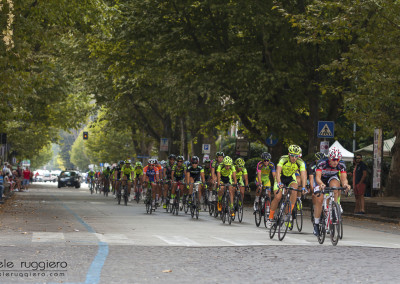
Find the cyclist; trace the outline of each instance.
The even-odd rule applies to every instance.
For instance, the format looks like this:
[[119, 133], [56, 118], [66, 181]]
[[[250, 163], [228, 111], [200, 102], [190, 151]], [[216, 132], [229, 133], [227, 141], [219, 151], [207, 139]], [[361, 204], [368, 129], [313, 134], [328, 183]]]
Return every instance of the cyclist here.
[[[189, 193], [191, 197], [191, 194], [192, 196], [194, 183], [199, 182], [200, 178], [204, 185], [205, 184], [205, 180], [204, 171], [203, 167], [199, 166], [199, 159], [196, 155], [191, 158], [191, 165], [187, 168], [186, 173], [186, 178], [187, 188], [189, 188]], [[202, 197], [202, 191], [203, 185], [199, 185], [199, 200], [201, 203]], [[191, 199], [189, 199], [189, 204], [191, 201]]]
[[156, 203], [157, 205], [161, 203], [162, 191], [162, 187], [161, 183], [163, 180], [163, 168], [159, 161], [156, 159], [154, 159], [155, 164], [155, 168], [159, 169], [158, 170], [159, 176], [159, 178], [156, 184]]
[[[295, 173], [299, 169], [301, 177], [302, 189], [305, 192], [306, 180], [307, 180], [305, 164], [303, 160], [300, 157], [302, 151], [300, 147], [296, 145], [290, 145], [288, 149], [288, 154], [281, 157], [277, 165], [276, 174], [276, 178], [274, 182], [274, 192], [275, 196], [271, 203], [271, 208], [269, 218], [267, 222], [267, 228], [271, 228], [272, 224], [275, 220], [274, 219], [274, 214], [282, 197], [282, 193], [281, 189], [285, 186], [290, 187], [297, 189], [299, 185], [298, 185]], [[291, 192], [290, 197], [291, 206], [291, 210], [293, 210], [296, 200], [297, 192]]]
[[[172, 167], [171, 174], [172, 180], [175, 182], [173, 182], [171, 198], [175, 198], [176, 190], [176, 189], [178, 185], [180, 189], [181, 190], [179, 191], [184, 193], [183, 197], [185, 202], [187, 192], [185, 187], [184, 186], [184, 179], [186, 175], [186, 169], [184, 165], [183, 164], [183, 160], [184, 160], [183, 156], [179, 156], [175, 159], [177, 160], [176, 164]], [[182, 202], [180, 202], [180, 207], [182, 210]], [[180, 201], [180, 196], [178, 196], [178, 197]]]
[[[339, 149], [335, 147], [329, 149], [328, 159], [327, 157], [319, 161], [317, 165], [315, 176], [316, 185], [314, 189], [314, 194], [324, 190], [325, 186], [334, 187], [340, 187], [340, 183], [344, 188], [347, 188], [347, 191], [351, 189], [348, 183], [345, 163], [341, 159], [342, 155]], [[315, 196], [314, 219], [314, 230], [313, 234], [319, 237], [319, 224], [322, 210], [323, 196], [324, 195], [320, 194]], [[337, 202], [340, 195], [340, 191], [336, 190], [334, 191], [335, 201]]]
[[106, 167], [108, 168], [104, 169], [102, 174], [103, 178], [103, 186], [104, 190], [108, 192], [109, 190], [110, 180], [110, 176], [111, 172], [110, 167]]
[[[254, 203], [254, 212], [257, 210], [259, 199], [263, 185], [265, 187], [271, 188], [270, 174], [272, 173], [273, 178], [275, 181], [276, 175], [275, 165], [271, 162], [271, 154], [267, 152], [263, 152], [261, 156], [261, 160], [257, 165], [256, 169], [257, 173], [256, 182], [257, 187], [256, 191], [256, 195]], [[271, 195], [269, 190], [268, 193], [271, 200]]]
[[91, 169], [90, 169], [87, 176], [87, 180], [89, 184], [89, 189], [90, 187], [91, 185], [94, 190], [94, 188], [95, 172]]
[[143, 183], [143, 167], [141, 162], [139, 161], [138, 160], [135, 164], [134, 171], [133, 175], [134, 174], [133, 178], [134, 182], [134, 187], [135, 197], [136, 199], [136, 194], [139, 189], [138, 188], [138, 183], [140, 182], [141, 186]]
[[208, 194], [208, 200], [212, 201], [210, 199], [212, 196], [212, 172], [211, 163], [210, 159], [205, 159], [203, 165], [205, 178], [208, 190], [209, 191], [205, 193]]
[[237, 158], [235, 162], [236, 172], [236, 176], [241, 194], [242, 196], [242, 200], [244, 200], [244, 193], [246, 187], [247, 189], [249, 185], [248, 180], [248, 175], [247, 170], [245, 167], [245, 161], [241, 158]]
[[[115, 193], [117, 193], [119, 189], [121, 176], [121, 169], [124, 164], [124, 161], [120, 160], [122, 161], [119, 161], [114, 171], [113, 176], [115, 187]], [[117, 198], [117, 196], [114, 197]]]
[[129, 201], [131, 201], [130, 192], [131, 194], [132, 177], [133, 179], [132, 174], [134, 172], [134, 168], [131, 165], [131, 160], [126, 160], [124, 165], [122, 166], [121, 171], [122, 175], [121, 178], [121, 182], [127, 182], [127, 187], [128, 191]]
[[152, 206], [155, 207], [157, 183], [159, 180], [159, 171], [157, 166], [156, 168], [156, 160], [152, 159], [150, 159], [147, 166], [143, 169], [144, 176], [144, 180], [146, 183], [150, 183], [152, 190]]
[[[233, 166], [233, 161], [229, 156], [225, 156], [222, 163], [220, 164], [219, 165], [216, 171], [217, 173], [217, 183], [220, 187], [220, 190], [218, 192], [218, 211], [221, 211], [222, 209], [221, 203], [222, 197], [225, 191], [225, 184], [230, 184], [229, 189], [228, 187], [230, 194], [230, 205], [231, 209], [233, 209], [234, 195], [233, 185], [237, 184], [236, 174], [236, 170], [234, 164]], [[232, 210], [232, 216], [234, 216], [235, 215], [234, 210]]]
[[[311, 163], [308, 165], [307, 170], [308, 179], [309, 179], [310, 192], [314, 192], [314, 187], [316, 186], [315, 177], [316, 170], [318, 162], [319, 161], [325, 158], [326, 156], [325, 154], [321, 152], [317, 152], [314, 156], [315, 160]], [[312, 204], [314, 208], [315, 206], [315, 196], [316, 195], [312, 194]]]
[[216, 159], [211, 162], [211, 169], [212, 181], [214, 185], [217, 185], [217, 175], [216, 171], [218, 168], [219, 164], [221, 164], [222, 163], [225, 156], [226, 155], [222, 152], [217, 152], [216, 155]]
[[[165, 164], [163, 168], [163, 179], [167, 182], [163, 185], [164, 189], [164, 198], [167, 198], [167, 193], [168, 195], [169, 188], [171, 185], [171, 178], [172, 168], [175, 164], [176, 157], [174, 154], [170, 154], [168, 158], [169, 162], [165, 162]], [[166, 208], [166, 204], [165, 202], [163, 207], [164, 209]]]

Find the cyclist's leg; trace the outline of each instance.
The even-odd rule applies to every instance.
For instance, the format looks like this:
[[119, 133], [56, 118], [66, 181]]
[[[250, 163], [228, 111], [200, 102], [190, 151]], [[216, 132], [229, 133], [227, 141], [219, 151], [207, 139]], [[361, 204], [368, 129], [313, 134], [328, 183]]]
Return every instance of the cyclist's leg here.
[[[330, 178], [328, 182], [330, 188], [331, 187], [340, 187], [340, 181], [335, 177], [331, 177], [333, 178]], [[336, 203], [338, 200], [339, 195], [340, 197], [340, 192], [342, 191], [336, 190], [334, 192], [334, 199]]]
[[254, 204], [254, 211], [258, 210], [257, 209], [257, 204], [258, 204], [261, 193], [262, 187], [262, 181], [259, 182], [257, 176], [256, 181], [256, 186], [257, 184], [256, 190]]
[[273, 190], [274, 192], [274, 198], [271, 203], [269, 219], [271, 220], [274, 218], [274, 214], [282, 197], [282, 190], [279, 190], [278, 184], [277, 183], [275, 179], [275, 181]]

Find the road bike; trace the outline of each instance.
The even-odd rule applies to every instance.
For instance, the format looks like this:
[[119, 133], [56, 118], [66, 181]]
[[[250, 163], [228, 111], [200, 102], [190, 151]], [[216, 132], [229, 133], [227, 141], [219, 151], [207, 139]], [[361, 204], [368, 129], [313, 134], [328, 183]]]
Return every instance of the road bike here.
[[276, 218], [274, 218], [275, 222], [271, 226], [269, 234], [271, 239], [273, 238], [275, 234], [278, 228], [278, 238], [281, 242], [283, 240], [291, 223], [291, 214], [292, 216], [291, 208], [290, 195], [292, 191], [302, 192], [302, 190], [297, 189], [290, 187], [284, 187], [280, 190], [282, 190], [282, 197], [278, 206], [279, 210], [278, 210]]
[[238, 221], [241, 223], [243, 219], [243, 214], [244, 210], [243, 205], [243, 200], [239, 185], [236, 185], [236, 188], [234, 198], [234, 206], [235, 214], [233, 217], [233, 221], [235, 221], [236, 216], [238, 217]]
[[200, 182], [196, 182], [194, 183], [189, 183], [189, 185], [193, 184], [193, 190], [192, 194], [190, 198], [190, 208], [191, 216], [193, 219], [195, 215], [196, 216], [196, 220], [197, 218], [198, 220], [200, 208], [201, 206], [199, 198], [199, 188], [201, 184]]
[[347, 189], [343, 187], [325, 187], [322, 192], [316, 192], [313, 194], [324, 194], [323, 204], [322, 209], [319, 226], [318, 242], [323, 245], [325, 238], [326, 234], [329, 232], [330, 237], [332, 245], [336, 246], [340, 238], [342, 226], [342, 219], [340, 207], [338, 203], [334, 199], [334, 191], [339, 190], [345, 191]]
[[266, 224], [268, 220], [270, 211], [271, 200], [269, 196], [270, 196], [270, 192], [271, 188], [263, 185], [257, 206], [256, 209], [254, 213], [255, 217], [255, 223], [258, 228], [260, 224], [263, 216], [264, 220], [264, 224], [266, 228]]
[[181, 209], [180, 208], [180, 187], [181, 185], [185, 185], [185, 183], [181, 183], [180, 181], [176, 182], [177, 181], [173, 182], [177, 184], [175, 191], [175, 196], [172, 200], [171, 205], [171, 209], [170, 211], [172, 214], [177, 216], [180, 210], [183, 210]]
[[117, 193], [117, 197], [118, 203], [119, 205], [121, 202], [121, 200], [123, 197], [125, 206], [127, 206], [128, 201], [129, 197], [128, 188], [128, 184], [126, 180], [122, 180], [124, 181], [121, 181], [120, 187]]
[[109, 189], [109, 184], [110, 186], [109, 180], [110, 179], [106, 178], [105, 177], [103, 190], [104, 196], [108, 197], [108, 194], [110, 190]]
[[228, 223], [230, 226], [233, 219], [232, 213], [233, 215], [235, 211], [232, 205], [231, 207], [230, 194], [230, 190], [229, 188], [233, 185], [231, 184], [225, 184], [220, 186], [224, 186], [225, 190], [222, 199], [221, 207], [222, 206], [221, 214], [221, 218], [223, 223], [228, 222]]
[[146, 213], [148, 214], [152, 214], [153, 211], [155, 211], [155, 207], [153, 207], [152, 190], [152, 188], [151, 183], [147, 182], [144, 183], [147, 183], [147, 187], [146, 194], [144, 200], [145, 205], [146, 209]]
[[298, 230], [298, 232], [300, 232], [302, 231], [303, 223], [303, 207], [302, 200], [301, 198], [297, 198], [292, 213], [292, 221], [289, 229], [292, 230], [294, 226], [294, 221], [296, 224], [296, 226]]

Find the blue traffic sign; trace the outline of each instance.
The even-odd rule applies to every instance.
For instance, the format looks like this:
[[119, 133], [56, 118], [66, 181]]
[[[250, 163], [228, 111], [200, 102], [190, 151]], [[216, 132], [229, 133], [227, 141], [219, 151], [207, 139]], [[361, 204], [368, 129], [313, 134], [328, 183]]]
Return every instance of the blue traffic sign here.
[[138, 159], [145, 159], [149, 158], [149, 156], [137, 156]]
[[334, 122], [332, 121], [318, 121], [318, 126], [317, 137], [320, 138], [334, 138]]
[[99, 164], [101, 168], [102, 167], [105, 165], [102, 163]]
[[278, 142], [279, 141], [277, 137], [276, 137], [274, 133], [270, 133], [268, 136], [268, 138], [266, 140], [266, 145], [270, 147], [271, 147], [275, 146]]

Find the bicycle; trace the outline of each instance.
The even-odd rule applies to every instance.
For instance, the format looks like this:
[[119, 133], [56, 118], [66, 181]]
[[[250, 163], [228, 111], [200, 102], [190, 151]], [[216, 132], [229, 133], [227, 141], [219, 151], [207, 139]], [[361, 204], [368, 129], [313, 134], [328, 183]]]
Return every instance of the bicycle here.
[[151, 183], [146, 183], [148, 184], [147, 186], [146, 195], [144, 201], [146, 208], [146, 213], [148, 214], [152, 214], [152, 212], [156, 210], [153, 207], [152, 190]]
[[[171, 188], [172, 184], [170, 180], [167, 180], [162, 182], [163, 185], [166, 184], [168, 185], [167, 194], [167, 195], [164, 199], [164, 194], [163, 197], [163, 204], [165, 201], [166, 207], [166, 212], [172, 212], [171, 195]], [[164, 191], [164, 188], [163, 189]]]
[[137, 184], [136, 188], [135, 197], [134, 195], [134, 199], [138, 204], [140, 201], [142, 189], [141, 184]]
[[277, 217], [275, 218], [276, 222], [271, 226], [269, 234], [271, 239], [273, 238], [275, 234], [277, 229], [278, 229], [278, 238], [281, 242], [283, 240], [286, 234], [291, 221], [290, 218], [292, 214], [291, 210], [290, 193], [292, 191], [302, 192], [302, 190], [297, 189], [290, 187], [283, 187], [282, 190], [282, 198], [279, 204], [278, 208], [279, 208]]
[[255, 223], [257, 227], [259, 227], [261, 220], [262, 216], [264, 219], [264, 223], [265, 227], [267, 227], [266, 223], [267, 223], [269, 217], [271, 202], [269, 195], [271, 188], [266, 186], [262, 186], [261, 194], [260, 195], [259, 200], [256, 211], [254, 212], [255, 218]]
[[191, 201], [190, 206], [191, 216], [193, 219], [195, 215], [197, 220], [199, 216], [200, 206], [201, 206], [199, 198], [199, 187], [201, 183], [200, 182], [196, 182], [194, 183], [188, 183], [190, 184], [188, 185], [193, 184], [193, 193], [192, 193], [190, 201]]
[[91, 193], [92, 194], [93, 194], [94, 188], [94, 180], [92, 179], [90, 179], [89, 184], [89, 189]]
[[173, 183], [177, 183], [177, 186], [175, 190], [175, 197], [173, 198], [170, 211], [172, 214], [177, 216], [179, 211], [183, 209], [181, 209], [179, 208], [180, 198], [180, 186], [184, 184], [185, 183], [177, 182], [176, 181]]
[[108, 194], [110, 190], [109, 189], [109, 184], [110, 186], [109, 181], [109, 180], [107, 177], [104, 182], [104, 186], [103, 190], [104, 196], [108, 197]]
[[233, 212], [234, 214], [234, 208], [233, 211], [232, 211], [230, 199], [229, 188], [233, 184], [224, 184], [225, 190], [225, 191], [222, 198], [222, 205], [221, 218], [224, 225], [227, 220], [230, 226], [233, 218], [232, 215]]
[[342, 225], [342, 220], [340, 208], [339, 204], [334, 200], [334, 190], [340, 190], [344, 191], [347, 189], [343, 187], [325, 187], [322, 192], [316, 192], [313, 194], [324, 194], [323, 204], [319, 226], [320, 233], [318, 237], [318, 242], [323, 245], [327, 231], [329, 231], [330, 236], [332, 245], [336, 246], [340, 238]]
[[120, 189], [118, 190], [117, 197], [118, 201], [118, 205], [120, 205], [121, 201], [122, 196], [123, 197], [125, 206], [127, 206], [128, 200], [128, 185], [126, 180], [122, 181], [121, 180]]

